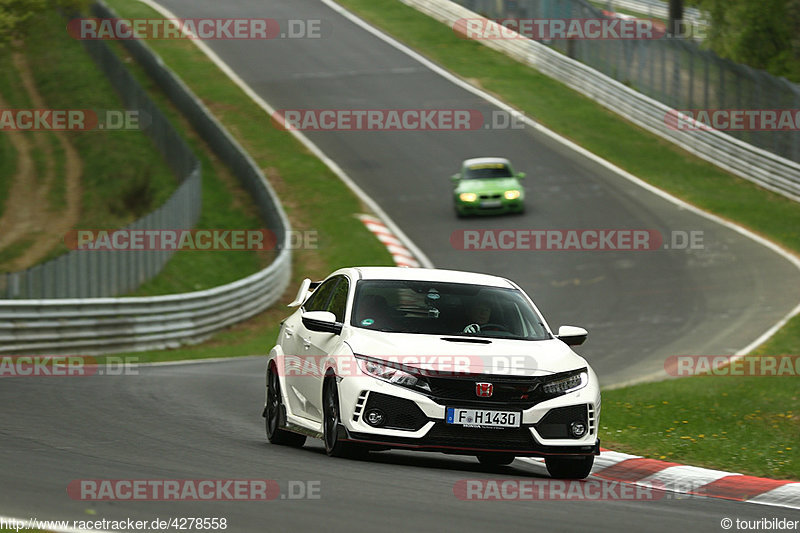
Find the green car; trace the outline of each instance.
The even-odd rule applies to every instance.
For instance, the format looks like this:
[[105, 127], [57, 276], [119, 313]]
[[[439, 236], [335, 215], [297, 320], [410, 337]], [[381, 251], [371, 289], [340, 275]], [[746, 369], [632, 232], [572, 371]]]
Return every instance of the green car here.
[[515, 173], [509, 161], [505, 158], [486, 157], [468, 159], [463, 162], [460, 173], [453, 175], [452, 179], [455, 185], [454, 194], [455, 208], [458, 216], [482, 214], [522, 213], [524, 209], [524, 202], [525, 192], [519, 180], [525, 177], [524, 173]]

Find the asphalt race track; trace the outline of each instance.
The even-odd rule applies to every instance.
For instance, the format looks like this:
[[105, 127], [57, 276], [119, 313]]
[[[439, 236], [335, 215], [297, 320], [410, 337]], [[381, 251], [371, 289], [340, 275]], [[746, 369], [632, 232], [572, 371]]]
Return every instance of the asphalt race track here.
[[[0, 492], [3, 514], [21, 518], [150, 520], [171, 517], [226, 517], [231, 531], [324, 531], [329, 533], [351, 531], [484, 531], [488, 528], [509, 531], [547, 530], [552, 531], [719, 531], [720, 520], [725, 517], [755, 520], [766, 516], [800, 520], [800, 511], [722, 500], [665, 496], [653, 501], [507, 501], [462, 501], [454, 496], [453, 486], [461, 480], [511, 479], [516, 480], [547, 479], [544, 467], [517, 460], [510, 467], [484, 468], [474, 458], [392, 451], [373, 454], [368, 462], [327, 458], [320, 441], [311, 441], [301, 450], [269, 445], [265, 440], [259, 402], [263, 395], [263, 359], [256, 357], [215, 363], [139, 368], [139, 375], [62, 378], [5, 378], [0, 385], [0, 404], [16, 408], [0, 410], [3, 482]], [[70, 499], [65, 488], [76, 479], [210, 479], [268, 479], [278, 481], [285, 495], [289, 481], [318, 481], [320, 499], [291, 501], [287, 498], [263, 502], [91, 502]]]
[[[57, 519], [226, 517], [229, 531], [532, 531], [720, 531], [720, 519], [800, 518], [799, 511], [728, 501], [667, 495], [655, 501], [564, 501], [482, 502], [458, 500], [452, 489], [460, 479], [546, 479], [545, 467], [517, 460], [510, 467], [486, 468], [470, 457], [388, 452], [373, 454], [368, 462], [326, 458], [320, 441], [311, 441], [300, 450], [266, 444], [262, 411], [264, 359], [256, 357], [228, 361], [142, 367], [136, 375], [71, 378], [7, 378], [0, 381], [1, 515]], [[307, 135], [376, 201], [437, 266], [505, 274], [531, 292], [551, 325], [575, 324], [590, 330], [589, 342], [578, 350], [587, 356], [605, 384], [619, 383], [662, 370], [666, 356], [678, 354], [731, 354], [747, 345], [797, 305], [800, 274], [786, 259], [732, 230], [679, 208], [530, 129], [460, 132], [320, 132]], [[443, 108], [475, 109], [489, 115], [493, 108], [314, 0], [168, 0], [162, 3], [180, 17], [321, 19], [324, 39], [215, 41], [208, 43], [258, 94], [278, 109], [328, 108], [391, 109]], [[666, 235], [673, 231], [703, 231], [704, 249], [626, 252], [463, 252], [451, 247], [450, 234], [461, 229], [654, 229]], [[276, 479], [286, 496], [289, 482], [318, 482], [320, 499], [278, 499], [267, 502], [90, 502], [70, 499], [66, 487], [76, 479], [207, 479]], [[449, 178], [463, 158], [482, 155], [506, 156], [527, 175], [528, 212], [521, 216], [457, 220], [451, 207]]]

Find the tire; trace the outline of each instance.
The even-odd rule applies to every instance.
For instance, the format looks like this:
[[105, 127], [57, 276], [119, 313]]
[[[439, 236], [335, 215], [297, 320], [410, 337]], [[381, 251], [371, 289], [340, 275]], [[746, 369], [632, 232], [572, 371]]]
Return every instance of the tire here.
[[594, 456], [581, 456], [577, 457], [567, 456], [554, 456], [545, 458], [546, 466], [548, 471], [553, 478], [560, 479], [584, 479], [590, 474], [594, 460]]
[[265, 412], [265, 417], [266, 433], [268, 441], [273, 444], [290, 446], [295, 447], [301, 447], [305, 444], [306, 436], [288, 431], [280, 428], [280, 417], [283, 409], [282, 402], [282, 397], [280, 391], [280, 384], [277, 372], [273, 364], [269, 369], [267, 377], [267, 404]]
[[485, 454], [476, 456], [478, 460], [482, 465], [491, 466], [503, 466], [511, 464], [514, 461], [515, 457], [514, 455], [505, 453], [496, 453], [492, 454]]
[[325, 450], [328, 456], [335, 457], [357, 458], [366, 456], [368, 451], [364, 448], [358, 446], [348, 442], [341, 441], [338, 436], [338, 428], [340, 424], [340, 415], [338, 389], [335, 377], [329, 377], [325, 379], [323, 387], [323, 441], [325, 446]]

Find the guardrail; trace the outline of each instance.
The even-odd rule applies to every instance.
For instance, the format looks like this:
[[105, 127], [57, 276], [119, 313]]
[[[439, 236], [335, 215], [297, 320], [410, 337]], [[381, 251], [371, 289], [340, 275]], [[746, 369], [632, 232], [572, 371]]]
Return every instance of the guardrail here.
[[[232, 170], [252, 195], [268, 228], [274, 231], [278, 241], [276, 258], [268, 267], [257, 273], [235, 282], [203, 291], [152, 297], [10, 300], [0, 300], [0, 353], [23, 354], [97, 354], [174, 347], [186, 343], [199, 342], [216, 331], [254, 315], [268, 307], [280, 298], [288, 285], [291, 273], [291, 251], [286, 245], [290, 229], [289, 222], [273, 190], [258, 167], [235, 140], [159, 57], [140, 41], [124, 41], [131, 52], [216, 153]], [[95, 12], [100, 17], [117, 17], [106, 6], [98, 5]]]
[[[634, 90], [613, 79], [534, 40], [521, 39], [481, 39], [482, 44], [506, 54], [567, 85], [634, 123], [727, 171], [794, 200], [800, 202], [800, 164], [739, 140], [725, 133], [715, 130], [695, 131], [669, 128], [666, 118], [669, 114], [676, 116], [674, 109]], [[459, 19], [483, 17], [449, 0], [401, 0], [406, 4], [452, 27]]]

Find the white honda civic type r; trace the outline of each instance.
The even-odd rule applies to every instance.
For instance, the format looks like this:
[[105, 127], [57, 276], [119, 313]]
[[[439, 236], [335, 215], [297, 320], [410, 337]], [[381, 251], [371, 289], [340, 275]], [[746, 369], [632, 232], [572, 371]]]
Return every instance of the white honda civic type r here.
[[586, 341], [586, 329], [563, 325], [555, 335], [528, 296], [513, 281], [489, 275], [445, 270], [390, 267], [357, 267], [338, 270], [321, 282], [304, 280], [292, 305], [298, 310], [283, 321], [276, 345], [271, 349], [267, 361], [265, 416], [267, 437], [271, 443], [302, 447], [307, 436], [322, 438], [328, 455], [345, 456], [395, 448], [476, 456], [483, 464], [506, 465], [518, 457], [543, 457], [552, 477], [579, 479], [588, 476], [599, 449], [598, 424], [601, 401], [598, 379], [588, 363], [569, 348]]

